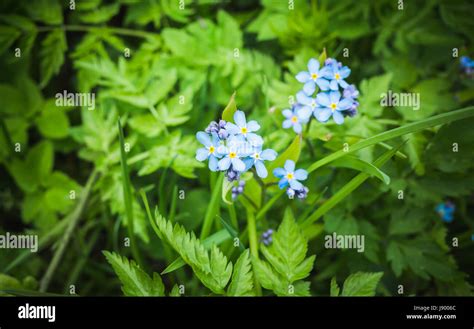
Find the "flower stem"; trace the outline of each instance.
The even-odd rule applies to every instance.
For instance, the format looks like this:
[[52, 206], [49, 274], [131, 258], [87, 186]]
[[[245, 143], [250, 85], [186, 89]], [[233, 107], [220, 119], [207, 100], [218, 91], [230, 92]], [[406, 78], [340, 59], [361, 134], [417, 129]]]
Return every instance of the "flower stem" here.
[[[247, 210], [248, 233], [249, 238], [250, 252], [253, 258], [258, 258], [258, 243], [256, 226], [255, 213], [248, 209]], [[255, 288], [257, 295], [261, 296], [262, 292], [261, 293], [261, 288], [257, 278], [255, 275], [254, 280], [255, 284]]]

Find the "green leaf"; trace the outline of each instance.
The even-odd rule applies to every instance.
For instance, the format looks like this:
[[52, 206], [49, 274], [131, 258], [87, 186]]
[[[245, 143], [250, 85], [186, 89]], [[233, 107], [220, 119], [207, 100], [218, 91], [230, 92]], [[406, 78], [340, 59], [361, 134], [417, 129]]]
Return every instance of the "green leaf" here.
[[13, 43], [21, 34], [21, 32], [15, 28], [7, 26], [0, 26], [0, 54], [1, 54], [9, 48]]
[[339, 296], [340, 290], [340, 289], [337, 283], [335, 278], [334, 277], [331, 279], [330, 290], [330, 296], [334, 296], [335, 297]]
[[344, 282], [342, 293], [342, 296], [374, 296], [376, 288], [379, 282], [383, 275], [383, 272], [371, 273], [358, 272], [350, 275]]
[[104, 250], [103, 253], [119, 278], [122, 284], [122, 290], [125, 296], [164, 296], [164, 286], [160, 276], [156, 273], [154, 273], [152, 278], [141, 269], [133, 260], [129, 261], [126, 257], [122, 257], [116, 253], [112, 253]]
[[251, 263], [249, 255], [249, 251], [247, 248], [240, 256], [235, 264], [231, 282], [229, 286], [227, 291], [227, 295], [232, 296], [253, 296], [253, 274], [251, 268]]
[[229, 281], [232, 274], [232, 264], [214, 244], [209, 252], [201, 242], [193, 233], [187, 233], [181, 225], [177, 224], [173, 227], [172, 223], [163, 218], [158, 212], [155, 215], [156, 224], [160, 234], [191, 268], [201, 282], [212, 291], [217, 294], [224, 294], [226, 285]]
[[441, 114], [422, 120], [399, 127], [368, 138], [355, 144], [350, 146], [349, 151], [341, 150], [323, 158], [323, 159], [317, 161], [308, 168], [309, 173], [339, 158], [357, 151], [372, 145], [401, 136], [435, 126], [458, 120], [461, 120], [469, 117], [474, 116], [474, 106], [464, 108]]
[[40, 55], [40, 72], [41, 78], [40, 87], [43, 88], [47, 85], [52, 76], [58, 73], [61, 67], [64, 62], [64, 54], [67, 49], [66, 37], [63, 29], [58, 28], [50, 32], [45, 38], [42, 42], [39, 57]]
[[360, 91], [361, 93], [359, 110], [364, 113], [365, 113], [371, 117], [375, 117], [379, 116], [382, 112], [382, 108], [380, 104], [381, 95], [388, 92], [390, 82], [392, 78], [392, 73], [387, 74], [373, 77], [368, 80], [363, 80], [360, 85]]
[[61, 6], [58, 0], [38, 0], [30, 3], [25, 8], [31, 18], [37, 21], [50, 25], [59, 25], [63, 23], [63, 19], [62, 10]]
[[358, 158], [351, 156], [347, 156], [339, 159], [333, 162], [331, 166], [348, 168], [357, 170], [368, 174], [377, 178], [387, 185], [390, 184], [390, 177], [378, 168], [372, 164], [368, 162]]
[[[359, 174], [341, 188], [328, 200], [319, 207], [319, 208], [303, 221], [301, 225], [306, 229], [315, 221], [325, 214], [331, 209], [345, 198], [364, 182], [370, 175], [366, 173]], [[386, 152], [374, 162], [374, 165], [380, 167], [397, 153], [399, 149], [403, 144]]]
[[58, 139], [63, 138], [68, 136], [69, 130], [69, 120], [63, 109], [59, 108], [54, 105], [54, 100], [50, 100], [45, 103], [44, 107], [40, 116], [36, 119], [36, 123], [41, 134], [45, 137], [54, 139]]
[[79, 15], [79, 19], [83, 22], [93, 24], [104, 23], [108, 21], [119, 12], [120, 5], [116, 3], [116, 4], [105, 5], [98, 8], [95, 8], [88, 12], [87, 13], [83, 12]]
[[236, 93], [234, 92], [231, 97], [227, 105], [223, 111], [222, 115], [222, 119], [228, 122], [233, 122], [233, 116], [236, 111], [237, 111], [237, 107], [235, 101], [235, 97]]

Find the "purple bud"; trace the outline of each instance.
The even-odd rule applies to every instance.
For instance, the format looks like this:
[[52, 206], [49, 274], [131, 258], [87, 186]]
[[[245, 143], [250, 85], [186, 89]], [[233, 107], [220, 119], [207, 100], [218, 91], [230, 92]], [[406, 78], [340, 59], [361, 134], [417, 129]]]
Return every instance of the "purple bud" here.
[[227, 122], [225, 120], [221, 119], [218, 124], [219, 128], [225, 128], [225, 126]]

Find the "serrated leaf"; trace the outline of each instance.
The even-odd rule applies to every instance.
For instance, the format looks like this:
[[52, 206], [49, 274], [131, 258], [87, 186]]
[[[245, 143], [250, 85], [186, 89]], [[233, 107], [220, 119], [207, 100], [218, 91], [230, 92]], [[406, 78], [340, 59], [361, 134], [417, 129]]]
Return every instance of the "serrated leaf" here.
[[45, 87], [53, 75], [56, 75], [59, 71], [61, 67], [64, 62], [64, 54], [67, 49], [66, 37], [63, 29], [55, 29], [48, 34], [41, 44], [40, 57], [40, 72], [41, 78], [40, 87], [43, 88]]
[[333, 277], [331, 280], [330, 287], [330, 296], [337, 297], [335, 296], [339, 296], [340, 290], [340, 289], [337, 283], [336, 278]]
[[226, 285], [229, 281], [232, 274], [232, 263], [227, 261], [227, 259], [218, 248], [214, 244], [209, 253], [201, 242], [193, 233], [187, 233], [181, 225], [177, 224], [173, 227], [171, 223], [162, 217], [159, 213], [155, 212], [155, 217], [157, 226], [163, 237], [192, 269], [201, 282], [212, 291], [217, 294], [224, 294]]
[[251, 267], [251, 263], [249, 255], [249, 251], [247, 248], [240, 256], [235, 264], [231, 282], [227, 291], [227, 295], [232, 296], [253, 296], [253, 273]]
[[371, 273], [358, 272], [350, 275], [344, 282], [342, 293], [341, 296], [374, 296], [376, 288], [379, 282], [383, 275], [383, 272]]
[[134, 261], [130, 261], [125, 257], [104, 250], [103, 253], [119, 278], [122, 284], [122, 291], [127, 296], [164, 296], [164, 286], [160, 276], [156, 273], [154, 273], [152, 278], [139, 267]]

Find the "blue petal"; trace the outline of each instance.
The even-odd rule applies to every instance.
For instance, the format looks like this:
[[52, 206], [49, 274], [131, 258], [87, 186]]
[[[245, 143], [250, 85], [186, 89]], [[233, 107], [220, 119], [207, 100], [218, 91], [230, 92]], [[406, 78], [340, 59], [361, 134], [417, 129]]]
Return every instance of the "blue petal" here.
[[245, 171], [249, 170], [253, 165], [254, 165], [255, 161], [254, 159], [250, 157], [247, 157], [241, 160], [244, 162], [245, 166]]
[[224, 171], [222, 170], [227, 170], [230, 166], [231, 162], [229, 157], [225, 157], [219, 161], [218, 164], [219, 170]]
[[320, 65], [319, 61], [313, 58], [309, 60], [308, 65], [308, 69], [310, 73], [318, 73]]
[[294, 179], [292, 179], [289, 183], [290, 187], [295, 190], [300, 190], [304, 187], [301, 183]]
[[262, 151], [260, 155], [260, 157], [262, 160], [266, 160], [271, 161], [275, 160], [277, 156], [277, 152], [272, 149], [267, 149], [263, 151]]
[[204, 146], [208, 147], [212, 145], [211, 139], [209, 135], [206, 133], [201, 131], [196, 134], [196, 137], [200, 143], [201, 142]]
[[284, 165], [284, 169], [288, 172], [293, 172], [295, 168], [295, 164], [293, 160], [286, 160], [285, 164]]
[[331, 67], [325, 66], [319, 72], [319, 76], [327, 79], [331, 79], [332, 78], [334, 74]]
[[233, 135], [238, 134], [242, 131], [240, 129], [237, 125], [233, 124], [235, 123], [227, 122], [225, 126], [225, 128], [229, 134]]
[[201, 148], [196, 151], [196, 160], [201, 161], [201, 162], [207, 159], [209, 154], [209, 151], [205, 148]]
[[317, 78], [319, 79], [316, 79], [316, 83], [320, 88], [321, 90], [325, 91], [329, 89], [329, 81], [325, 79], [321, 78]]
[[290, 118], [293, 116], [293, 111], [289, 110], [290, 109], [286, 109], [282, 111], [282, 113], [284, 117], [289, 119]]
[[255, 161], [255, 165], [256, 171], [258, 176], [262, 178], [266, 178], [268, 176], [268, 172], [263, 163], [263, 161], [257, 161], [256, 163]]
[[316, 99], [317, 103], [324, 107], [329, 107], [330, 105], [330, 101], [328, 93], [318, 93], [316, 97]]
[[251, 132], [256, 131], [260, 129], [260, 125], [256, 122], [258, 121], [252, 120], [247, 123], [247, 128], [249, 132]]
[[306, 82], [303, 87], [303, 90], [306, 95], [311, 96], [314, 92], [316, 88], [315, 82], [312, 80], [310, 80]]
[[287, 129], [291, 127], [293, 123], [292, 122], [291, 120], [286, 120], [284, 121], [283, 122], [282, 127], [285, 129]]
[[333, 79], [335, 80], [331, 80], [330, 83], [330, 85], [329, 86], [331, 90], [337, 91], [338, 89], [338, 85], [337, 80]]
[[344, 122], [344, 117], [342, 113], [338, 111], [335, 111], [333, 114], [333, 118], [336, 123], [340, 125], [341, 124]]
[[244, 171], [246, 166], [245, 165], [243, 161], [238, 158], [234, 158], [230, 160], [232, 161], [231, 162], [234, 170], [241, 172], [243, 172]]
[[315, 118], [319, 121], [321, 122], [325, 122], [331, 117], [332, 113], [331, 109], [327, 108], [317, 108], [319, 109], [315, 109], [314, 114]]
[[309, 119], [312, 113], [312, 111], [310, 107], [306, 106], [297, 111], [297, 115], [300, 121], [304, 123], [306, 123]]
[[288, 187], [288, 180], [286, 178], [282, 178], [279, 182], [278, 185], [280, 189], [282, 189], [286, 187], [287, 185]]
[[241, 127], [245, 127], [246, 123], [246, 119], [245, 114], [243, 111], [236, 111], [234, 115], [234, 122], [235, 122], [237, 126]]
[[297, 169], [294, 173], [294, 177], [298, 180], [306, 180], [308, 175], [308, 172], [306, 170], [302, 169]]
[[251, 143], [252, 146], [259, 146], [263, 144], [263, 140], [262, 137], [254, 133], [247, 133], [247, 139], [249, 143]]
[[346, 110], [352, 106], [353, 102], [351, 99], [345, 98], [341, 100], [338, 105], [338, 110]]
[[293, 129], [295, 133], [300, 134], [302, 131], [302, 125], [300, 123], [297, 123], [293, 124]]
[[350, 75], [351, 71], [347, 66], [343, 66], [345, 67], [342, 67], [339, 71], [341, 78], [345, 79], [346, 78]]
[[311, 77], [309, 73], [305, 71], [301, 71], [303, 72], [299, 72], [296, 76], [296, 78], [299, 82], [304, 83], [308, 81]]
[[345, 80], [340, 79], [338, 82], [340, 86], [344, 89], [347, 88], [348, 84]]
[[296, 98], [298, 102], [299, 103], [305, 105], [310, 105], [312, 101], [312, 98], [307, 96], [304, 92], [301, 91], [296, 94]]
[[331, 91], [329, 94], [329, 98], [331, 102], [332, 103], [336, 103], [337, 105], [341, 97], [341, 95], [339, 91]]
[[209, 169], [212, 171], [217, 171], [218, 169], [218, 160], [215, 156], [211, 155], [209, 158]]
[[286, 175], [286, 171], [282, 168], [277, 168], [273, 170], [273, 175], [278, 178], [281, 178]]

